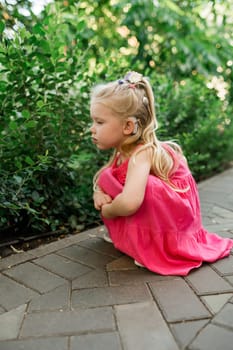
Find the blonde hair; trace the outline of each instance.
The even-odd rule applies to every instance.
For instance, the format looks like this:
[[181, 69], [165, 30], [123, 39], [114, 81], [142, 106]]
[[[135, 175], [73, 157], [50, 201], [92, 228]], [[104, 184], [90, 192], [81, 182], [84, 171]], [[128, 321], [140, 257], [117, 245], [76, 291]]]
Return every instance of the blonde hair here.
[[[150, 147], [152, 151], [152, 160], [151, 173], [173, 186], [169, 179], [175, 167], [174, 160], [166, 145], [170, 145], [179, 157], [183, 155], [181, 148], [177, 143], [170, 141], [162, 142], [158, 140], [155, 132], [158, 128], [158, 124], [155, 112], [154, 101], [154, 95], [150, 84], [147, 78], [136, 72], [129, 72], [124, 79], [120, 80], [98, 85], [93, 88], [91, 95], [91, 103], [99, 103], [112, 110], [115, 115], [122, 119], [126, 119], [130, 117], [136, 118], [137, 128], [136, 132], [131, 135], [125, 140], [121, 146], [120, 152], [130, 156], [132, 151], [136, 145], [143, 145], [143, 147], [139, 147], [134, 154], [134, 156], [143, 149]], [[115, 151], [107, 164], [98, 171], [94, 178], [94, 184], [98, 179], [99, 175], [103, 169], [111, 165], [116, 155]]]

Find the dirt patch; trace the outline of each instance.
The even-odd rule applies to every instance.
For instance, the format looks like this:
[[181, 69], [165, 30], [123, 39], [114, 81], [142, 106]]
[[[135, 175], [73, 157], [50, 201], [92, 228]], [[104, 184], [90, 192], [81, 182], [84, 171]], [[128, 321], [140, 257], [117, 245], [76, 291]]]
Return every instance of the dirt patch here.
[[41, 245], [47, 244], [64, 238], [73, 233], [63, 229], [64, 230], [53, 231], [55, 232], [49, 232], [42, 234], [36, 234], [24, 236], [16, 237], [10, 237], [10, 239], [0, 241], [0, 259], [8, 256], [13, 254], [20, 253], [24, 251], [27, 251], [38, 247]]

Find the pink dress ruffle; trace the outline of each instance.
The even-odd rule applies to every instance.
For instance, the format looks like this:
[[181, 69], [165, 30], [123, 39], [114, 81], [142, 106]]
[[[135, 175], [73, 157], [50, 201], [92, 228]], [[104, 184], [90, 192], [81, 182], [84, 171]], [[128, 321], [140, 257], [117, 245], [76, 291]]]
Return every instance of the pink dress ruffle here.
[[[190, 188], [187, 192], [177, 192], [170, 186], [159, 178], [153, 175], [149, 175], [144, 198], [142, 205], [133, 215], [125, 217], [117, 217], [113, 219], [108, 219], [102, 218], [115, 247], [119, 250], [136, 260], [150, 270], [156, 273], [164, 275], [187, 275], [191, 269], [200, 267], [203, 262], [213, 262], [229, 255], [233, 245], [233, 240], [227, 238], [223, 238], [214, 233], [210, 233], [202, 227], [199, 198], [196, 184], [185, 161], [177, 157], [174, 151], [168, 148], [175, 161], [176, 167], [171, 178], [171, 182], [180, 189]], [[103, 170], [99, 178], [98, 185], [113, 198], [122, 192], [126, 177], [128, 165], [128, 160], [117, 167], [116, 162], [117, 158], [112, 166]]]

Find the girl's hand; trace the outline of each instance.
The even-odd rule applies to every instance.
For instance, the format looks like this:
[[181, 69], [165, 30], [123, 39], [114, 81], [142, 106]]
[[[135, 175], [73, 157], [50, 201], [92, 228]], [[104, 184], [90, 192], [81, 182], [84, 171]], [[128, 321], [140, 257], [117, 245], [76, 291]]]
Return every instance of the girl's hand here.
[[115, 217], [115, 215], [112, 215], [111, 210], [111, 203], [106, 203], [108, 204], [104, 204], [101, 209], [101, 213], [103, 217], [107, 219], [111, 219]]
[[100, 210], [101, 210], [103, 205], [108, 204], [112, 202], [112, 198], [107, 194], [100, 190], [96, 191], [98, 192], [94, 192], [93, 196], [94, 204], [95, 209]]

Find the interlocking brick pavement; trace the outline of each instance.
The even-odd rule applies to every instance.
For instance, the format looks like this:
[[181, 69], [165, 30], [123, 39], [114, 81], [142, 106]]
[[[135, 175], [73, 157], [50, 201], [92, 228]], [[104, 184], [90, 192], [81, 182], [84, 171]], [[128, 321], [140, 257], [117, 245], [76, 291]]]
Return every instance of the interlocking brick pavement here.
[[[52, 349], [65, 350], [155, 350], [232, 350], [233, 336], [233, 252], [229, 257], [212, 264], [205, 264], [185, 277], [157, 275], [143, 268], [136, 267], [131, 258], [124, 255], [102, 239], [104, 227], [99, 227], [79, 234], [75, 234], [53, 243], [48, 244], [27, 252], [16, 254], [0, 260], [0, 350], [48, 350]], [[199, 184], [203, 221], [206, 228], [223, 236], [233, 238], [233, 168]]]

